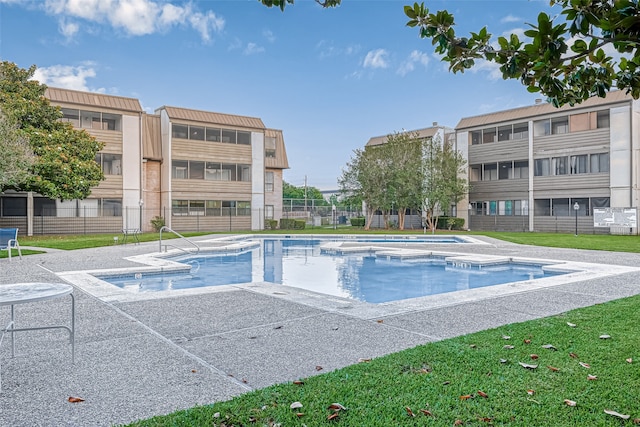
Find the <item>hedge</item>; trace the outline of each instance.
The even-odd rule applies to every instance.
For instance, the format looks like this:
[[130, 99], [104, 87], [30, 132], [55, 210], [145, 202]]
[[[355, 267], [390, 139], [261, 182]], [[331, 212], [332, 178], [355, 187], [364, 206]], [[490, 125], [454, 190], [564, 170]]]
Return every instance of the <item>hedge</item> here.
[[280, 218], [280, 229], [285, 230], [300, 230], [305, 229], [306, 223], [304, 220], [290, 219], [286, 218], [282, 218], [281, 220]]
[[364, 227], [366, 219], [363, 217], [352, 217], [354, 218], [350, 218], [350, 220], [351, 226], [358, 227]]
[[269, 219], [265, 221], [265, 228], [268, 229], [273, 230], [277, 229], [278, 225], [278, 221], [277, 220]]
[[447, 229], [456, 230], [462, 230], [464, 226], [465, 222], [464, 218], [450, 217], [446, 216], [442, 216], [438, 218], [437, 229], [444, 230], [449, 230]]

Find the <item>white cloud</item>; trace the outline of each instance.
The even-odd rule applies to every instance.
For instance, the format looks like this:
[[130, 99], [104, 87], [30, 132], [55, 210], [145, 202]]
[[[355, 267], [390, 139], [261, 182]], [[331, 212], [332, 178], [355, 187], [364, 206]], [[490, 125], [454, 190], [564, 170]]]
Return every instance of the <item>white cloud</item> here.
[[361, 50], [361, 47], [358, 45], [349, 45], [345, 47], [337, 47], [333, 45], [333, 42], [324, 40], [322, 40], [316, 44], [316, 48], [319, 52], [319, 58], [323, 59], [335, 56], [350, 56], [355, 54]]
[[490, 62], [483, 59], [477, 59], [474, 66], [470, 70], [472, 73], [485, 72], [490, 80], [498, 80], [502, 79], [502, 73], [499, 69], [501, 65], [494, 62]]
[[68, 40], [72, 39], [79, 30], [79, 25], [75, 22], [62, 19], [59, 22], [59, 30], [62, 35]]
[[87, 79], [96, 76], [96, 72], [89, 63], [87, 66], [75, 66], [55, 65], [48, 67], [37, 68], [34, 74], [33, 79], [49, 86], [82, 91], [88, 91]]
[[504, 17], [499, 21], [502, 23], [507, 23], [518, 22], [522, 22], [522, 19], [511, 14]]
[[363, 64], [364, 68], [386, 68], [389, 66], [388, 62], [386, 58], [388, 56], [388, 52], [383, 49], [375, 49], [377, 50], [369, 51], [366, 55]]
[[[223, 18], [217, 16], [214, 12], [210, 11], [203, 13], [194, 10], [191, 3], [179, 5], [157, 0], [46, 0], [44, 8], [46, 12], [63, 20], [71, 18], [84, 20], [90, 23], [105, 24], [121, 30], [127, 35], [138, 36], [151, 34], [166, 31], [175, 26], [187, 26], [198, 32], [205, 43], [211, 41], [211, 32], [222, 32], [225, 22]], [[65, 29], [61, 24], [61, 33]]]
[[275, 42], [276, 38], [272, 31], [268, 30], [264, 30], [263, 33], [263, 35], [267, 41], [271, 43]]
[[262, 47], [254, 43], [248, 43], [243, 52], [244, 55], [250, 55], [264, 52], [265, 51], [264, 47]]
[[404, 76], [410, 72], [414, 71], [416, 64], [420, 64], [426, 68], [428, 66], [430, 59], [426, 53], [415, 50], [410, 53], [408, 58], [401, 64], [396, 72], [402, 76]]

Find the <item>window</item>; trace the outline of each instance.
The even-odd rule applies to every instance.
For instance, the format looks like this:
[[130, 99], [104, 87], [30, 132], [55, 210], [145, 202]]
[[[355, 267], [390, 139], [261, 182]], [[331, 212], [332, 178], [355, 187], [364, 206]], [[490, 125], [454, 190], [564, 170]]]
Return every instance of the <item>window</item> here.
[[234, 201], [222, 201], [222, 215], [225, 216], [236, 216], [236, 202]]
[[482, 131], [471, 131], [470, 134], [470, 141], [471, 145], [478, 145], [482, 143]]
[[80, 119], [79, 110], [73, 109], [62, 108], [61, 111], [63, 115], [61, 121], [71, 123], [75, 128], [80, 127]]
[[200, 200], [190, 200], [189, 203], [189, 215], [194, 216], [201, 216], [205, 215], [205, 202]]
[[575, 155], [570, 157], [570, 174], [582, 174], [588, 172], [588, 159], [587, 155]]
[[552, 134], [563, 134], [568, 133], [569, 128], [568, 127], [568, 118], [566, 115], [565, 117], [553, 118], [551, 121], [551, 130]]
[[234, 164], [222, 164], [222, 180], [232, 181], [236, 181], [236, 176], [237, 178], [236, 171], [236, 165]]
[[551, 124], [549, 119], [544, 119], [546, 120], [535, 121], [534, 124], [534, 136], [543, 136], [550, 135], [551, 133]]
[[485, 164], [484, 167], [483, 180], [486, 181], [491, 181], [496, 180], [498, 179], [497, 168], [497, 164]]
[[189, 126], [189, 139], [194, 140], [204, 140], [205, 138], [205, 127]]
[[229, 143], [236, 144], [236, 130], [222, 129], [222, 142], [225, 143]]
[[114, 114], [102, 113], [102, 129], [104, 130], [121, 131], [121, 126], [122, 116]]
[[190, 161], [189, 164], [189, 179], [204, 179], [204, 162], [196, 161]]
[[483, 144], [487, 143], [491, 143], [496, 141], [496, 129], [494, 128], [490, 128], [486, 129], [483, 129], [483, 138], [482, 142]]
[[504, 216], [505, 215], [506, 201], [498, 201], [498, 215]]
[[609, 128], [610, 126], [610, 119], [609, 110], [603, 110], [597, 112], [597, 128]]
[[211, 201], [213, 200], [208, 200], [210, 201], [206, 201], [206, 216], [221, 216], [221, 214], [222, 202], [217, 200]]
[[265, 192], [273, 192], [274, 190], [274, 173], [272, 172], [265, 172]]
[[527, 139], [528, 137], [528, 123], [519, 123], [513, 125], [513, 137], [512, 139], [516, 140], [523, 139]]
[[184, 125], [174, 124], [172, 124], [172, 137], [174, 138], [178, 138], [187, 139], [188, 137], [188, 126]]
[[207, 127], [206, 130], [206, 141], [215, 142], [221, 142], [221, 129], [217, 128], [211, 128]]
[[247, 201], [238, 201], [237, 203], [236, 201], [237, 209], [237, 215], [240, 216], [250, 216], [251, 214], [251, 202]]
[[81, 124], [81, 128], [96, 129], [101, 129], [102, 127], [101, 120], [99, 112], [82, 111], [80, 112]]
[[189, 205], [189, 204], [188, 200], [172, 200], [172, 215], [175, 216], [181, 216], [188, 215]]
[[188, 165], [189, 161], [173, 160], [172, 163], [172, 178], [177, 179], [187, 179]]
[[246, 145], [251, 145], [251, 134], [250, 132], [242, 131], [237, 131], [237, 144]]
[[609, 153], [600, 153], [598, 154], [591, 154], [590, 159], [590, 173], [609, 173]]
[[[105, 175], [122, 175], [122, 154], [114, 154], [100, 153], [96, 156], [96, 160], [100, 164]], [[98, 161], [98, 157], [101, 157], [101, 161]]]
[[556, 198], [551, 200], [552, 210], [552, 216], [570, 216], [573, 210], [572, 206], [569, 205], [569, 198]]
[[482, 165], [477, 165], [475, 166], [471, 166], [470, 169], [470, 181], [474, 182], [482, 180], [481, 179], [481, 177]]
[[537, 216], [551, 216], [550, 199], [535, 199], [534, 202], [534, 214]]
[[273, 219], [274, 217], [274, 206], [272, 205], [265, 205], [265, 219]]
[[21, 216], [27, 216], [27, 197], [1, 197], [2, 207], [2, 217]]
[[524, 160], [526, 161], [514, 161], [513, 172], [513, 178], [516, 179], [527, 179], [529, 174], [528, 163], [528, 161]]
[[591, 198], [591, 204], [593, 208], [611, 207], [610, 206], [610, 198], [608, 197], [595, 197]]
[[218, 181], [222, 180], [221, 163], [213, 162], [206, 162], [205, 177], [206, 180], [213, 180]]
[[487, 214], [490, 215], [495, 216], [497, 213], [497, 202], [495, 201], [489, 201], [488, 204], [489, 209]]
[[34, 197], [34, 216], [57, 216], [56, 205], [56, 201], [45, 197]]
[[524, 216], [528, 215], [528, 201], [526, 200], [515, 200], [514, 203], [514, 215], [519, 216]]
[[266, 137], [265, 140], [265, 157], [268, 158], [275, 158], [276, 156], [276, 138], [274, 137]]
[[500, 126], [498, 129], [498, 141], [507, 141], [512, 139], [513, 131], [512, 125], [509, 125], [505, 126]]
[[578, 211], [578, 215], [581, 216], [588, 216], [589, 214], [589, 199], [587, 198], [573, 198], [568, 202], [570, 203], [571, 211], [571, 215], [575, 215], [575, 212], [573, 208], [575, 203], [578, 203], [579, 208]]
[[555, 157], [551, 159], [551, 165], [553, 172], [554, 175], [566, 175], [568, 172], [568, 158], [565, 156], [561, 157]]
[[499, 166], [498, 175], [499, 173], [498, 179], [504, 180], [505, 179], [510, 179], [512, 178], [512, 174], [513, 162], [501, 162], [500, 161]]
[[546, 176], [550, 175], [550, 165], [549, 160], [550, 159], [547, 158], [543, 159], [535, 159], [534, 162], [534, 175], [537, 176]]
[[237, 173], [238, 181], [246, 182], [250, 182], [251, 180], [251, 166], [249, 165], [244, 165], [241, 164], [237, 165]]

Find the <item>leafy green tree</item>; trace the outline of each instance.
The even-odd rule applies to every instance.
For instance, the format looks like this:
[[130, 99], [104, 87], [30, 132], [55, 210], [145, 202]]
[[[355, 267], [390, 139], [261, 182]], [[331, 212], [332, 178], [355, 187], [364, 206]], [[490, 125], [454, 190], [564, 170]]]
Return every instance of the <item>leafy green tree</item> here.
[[426, 224], [431, 232], [436, 231], [439, 214], [446, 212], [451, 204], [456, 204], [464, 197], [468, 190], [465, 167], [466, 161], [460, 152], [454, 149], [453, 145], [448, 142], [441, 142], [438, 137], [424, 141], [422, 148], [422, 170], [423, 182], [421, 196], [423, 203], [423, 209], [426, 219]]
[[18, 131], [17, 125], [13, 123], [0, 111], [0, 153], [0, 191], [17, 186], [19, 183], [24, 182], [29, 179], [30, 173], [29, 171], [34, 161], [34, 154], [30, 148], [28, 139]]
[[314, 200], [314, 203], [316, 206], [321, 205], [328, 205], [328, 203], [319, 189], [315, 187], [311, 186], [306, 186], [308, 187], [302, 186], [298, 187], [283, 181], [283, 199], [295, 199], [302, 200], [306, 198], [308, 200]]
[[[473, 68], [481, 60], [498, 64], [504, 79], [517, 79], [531, 92], [539, 92], [547, 97], [554, 106], [578, 104], [592, 96], [604, 97], [612, 88], [624, 89], [635, 99], [640, 99], [640, 3], [636, 0], [550, 0], [550, 5], [561, 9], [553, 16], [541, 11], [535, 24], [530, 24], [524, 41], [516, 34], [494, 38], [485, 27], [466, 36], [458, 36], [455, 31], [454, 15], [445, 10], [431, 13], [423, 2], [403, 7], [408, 20], [407, 27], [418, 27], [420, 37], [431, 40], [436, 52], [455, 74]], [[260, 0], [264, 5], [280, 7], [282, 11], [287, 4], [293, 4], [295, 0]], [[334, 7], [340, 4], [340, 0], [316, 1], [324, 7]], [[607, 47], [621, 57], [619, 61], [608, 53]]]
[[0, 110], [17, 126], [16, 133], [22, 138], [28, 140], [31, 149], [35, 155], [35, 159], [29, 170], [30, 174], [8, 185], [12, 189], [24, 191], [33, 191], [53, 199], [84, 199], [91, 193], [91, 188], [97, 186], [104, 176], [100, 166], [95, 160], [96, 154], [104, 146], [86, 131], [74, 129], [70, 123], [60, 121], [62, 114], [59, 108], [51, 105], [45, 96], [46, 86], [32, 79], [36, 67], [32, 66], [28, 69], [22, 69], [12, 62], [4, 61], [0, 63]]

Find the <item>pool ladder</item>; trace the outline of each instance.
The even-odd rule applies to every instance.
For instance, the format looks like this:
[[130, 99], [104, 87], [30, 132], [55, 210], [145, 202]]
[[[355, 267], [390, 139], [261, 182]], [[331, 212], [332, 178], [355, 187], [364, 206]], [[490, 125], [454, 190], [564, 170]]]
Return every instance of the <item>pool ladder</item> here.
[[[159, 232], [159, 252], [163, 252], [163, 243], [162, 239], [163, 231], [167, 231], [172, 233], [190, 244], [196, 248], [196, 254], [200, 252], [200, 247], [196, 243], [177, 232], [166, 226], [162, 226]], [[175, 244], [164, 243], [164, 252], [166, 252], [168, 247], [170, 246], [177, 249], [192, 255], [193, 252], [178, 246], [174, 245]]]

